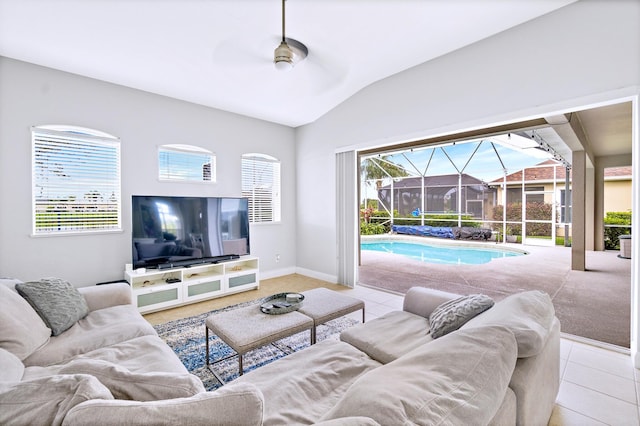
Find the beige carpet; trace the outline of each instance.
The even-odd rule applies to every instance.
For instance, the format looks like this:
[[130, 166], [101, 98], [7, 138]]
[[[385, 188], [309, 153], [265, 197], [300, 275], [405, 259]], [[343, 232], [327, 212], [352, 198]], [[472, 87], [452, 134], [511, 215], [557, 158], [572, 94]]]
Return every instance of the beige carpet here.
[[618, 251], [587, 252], [586, 263], [588, 271], [570, 271], [570, 248], [518, 246], [531, 252], [526, 256], [497, 259], [483, 265], [439, 265], [425, 263], [398, 255], [362, 250], [358, 281], [369, 286], [403, 294], [411, 287], [420, 286], [439, 289], [461, 294], [485, 293], [498, 301], [510, 294], [524, 290], [535, 289], [547, 292], [552, 298], [563, 332], [627, 348], [630, 348], [630, 272], [631, 260], [618, 258]]

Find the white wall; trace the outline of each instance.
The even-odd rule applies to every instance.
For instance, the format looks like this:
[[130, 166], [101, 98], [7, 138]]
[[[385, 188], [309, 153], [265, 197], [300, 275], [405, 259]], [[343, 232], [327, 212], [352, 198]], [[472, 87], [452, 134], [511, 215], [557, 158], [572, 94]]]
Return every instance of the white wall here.
[[[280, 158], [282, 175], [282, 224], [251, 225], [251, 252], [260, 257], [263, 277], [294, 269], [296, 264], [295, 235], [295, 131], [290, 128], [79, 76], [0, 57], [0, 276], [11, 276], [27, 280], [48, 276], [64, 277], [78, 287], [122, 278], [125, 264], [131, 262], [131, 194], [210, 196], [239, 196], [241, 192], [240, 179], [240, 155], [247, 152], [261, 152]], [[66, 124], [97, 129], [120, 137], [122, 158], [123, 233], [35, 238], [31, 236], [31, 125]], [[157, 146], [168, 143], [183, 143], [197, 145], [212, 150], [217, 156], [217, 185], [158, 182], [157, 176]], [[275, 255], [280, 253], [280, 262], [276, 264]]]
[[328, 277], [336, 277], [335, 170], [335, 152], [351, 148], [362, 148], [427, 137], [534, 117], [640, 93], [640, 2], [623, 0], [582, 0], [557, 11], [369, 86], [315, 122], [297, 129], [298, 211], [298, 268], [314, 271]]

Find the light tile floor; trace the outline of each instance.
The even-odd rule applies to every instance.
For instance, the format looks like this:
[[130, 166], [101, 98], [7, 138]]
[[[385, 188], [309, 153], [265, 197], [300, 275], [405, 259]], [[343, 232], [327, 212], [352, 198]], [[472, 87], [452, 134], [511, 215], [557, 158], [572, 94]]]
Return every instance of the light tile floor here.
[[[561, 340], [561, 384], [555, 407], [549, 422], [549, 426], [615, 425], [615, 426], [640, 425], [640, 371], [633, 367], [629, 354], [615, 348], [602, 347], [575, 340], [570, 336], [563, 336]], [[305, 283], [299, 288], [298, 281], [283, 283], [292, 292], [292, 284], [296, 285], [297, 292], [318, 286], [331, 288], [359, 298], [365, 301], [365, 317], [367, 321], [393, 310], [402, 309], [403, 296], [361, 286], [354, 289], [347, 289], [343, 286], [327, 285], [323, 282]], [[213, 308], [207, 303], [184, 307], [145, 316], [151, 323], [160, 323], [176, 318], [195, 314]], [[225, 303], [224, 298], [214, 300], [215, 308], [241, 302], [243, 299], [250, 300], [263, 296], [254, 292], [236, 295]], [[261, 285], [260, 293], [270, 294], [281, 291], [273, 286]], [[361, 312], [354, 312], [348, 316], [361, 321]]]

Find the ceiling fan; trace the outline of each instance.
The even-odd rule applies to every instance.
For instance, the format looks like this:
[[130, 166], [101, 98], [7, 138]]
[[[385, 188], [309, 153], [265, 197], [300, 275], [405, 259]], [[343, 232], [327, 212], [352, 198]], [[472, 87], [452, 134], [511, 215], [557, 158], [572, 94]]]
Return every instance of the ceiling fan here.
[[[274, 31], [273, 22], [266, 22], [260, 17], [250, 16], [260, 25], [253, 25], [254, 31], [242, 31], [246, 22], [240, 21], [236, 31], [227, 34], [217, 44], [212, 53], [213, 64], [217, 72], [234, 72], [243, 81], [244, 87], [254, 86], [262, 92], [273, 91], [273, 95], [281, 97], [283, 87], [296, 89], [286, 91], [296, 99], [303, 95], [314, 95], [325, 94], [341, 85], [346, 77], [347, 69], [344, 61], [336, 60], [335, 49], [327, 38], [318, 38], [316, 28], [304, 28], [304, 37], [309, 39], [310, 48], [296, 39], [287, 37], [286, 28], [285, 2], [280, 0], [282, 4], [282, 27]], [[298, 69], [289, 73], [278, 70], [290, 70], [294, 67]], [[248, 15], [253, 9], [241, 9]]]
[[279, 45], [274, 52], [274, 63], [277, 70], [284, 71], [288, 71], [292, 69], [295, 64], [307, 57], [308, 53], [307, 47], [302, 43], [294, 39], [285, 37], [285, 24], [286, 20], [285, 13], [285, 4], [286, 0], [282, 0], [282, 38]]

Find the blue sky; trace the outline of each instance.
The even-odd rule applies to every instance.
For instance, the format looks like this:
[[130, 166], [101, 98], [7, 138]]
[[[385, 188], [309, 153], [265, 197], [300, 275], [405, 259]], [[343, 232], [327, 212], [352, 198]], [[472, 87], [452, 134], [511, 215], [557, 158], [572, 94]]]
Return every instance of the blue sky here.
[[[545, 158], [528, 155], [519, 150], [512, 149], [497, 143], [492, 144], [486, 139], [482, 141], [462, 142], [438, 148], [415, 149], [414, 151], [406, 152], [404, 157], [401, 153], [392, 155], [388, 159], [410, 170], [415, 170], [411, 163], [420, 171], [417, 175], [424, 173], [429, 176], [447, 174], [455, 174], [459, 171], [486, 181], [491, 181], [503, 177], [503, 163], [509, 174], [522, 169], [543, 162]], [[539, 149], [532, 152], [538, 153]], [[442, 151], [446, 151], [446, 156]], [[447, 154], [451, 159], [447, 158]]]

